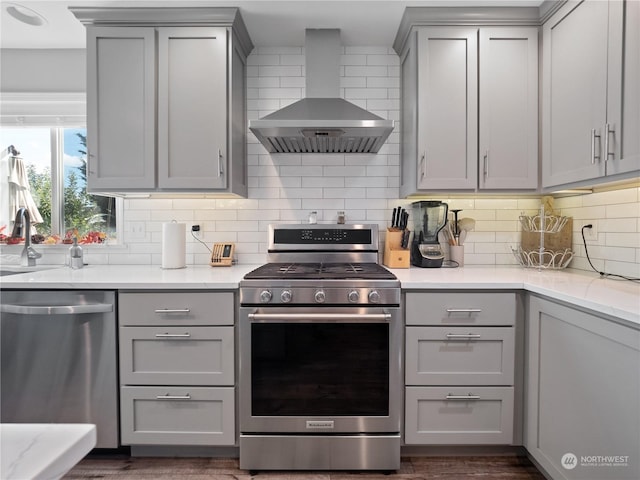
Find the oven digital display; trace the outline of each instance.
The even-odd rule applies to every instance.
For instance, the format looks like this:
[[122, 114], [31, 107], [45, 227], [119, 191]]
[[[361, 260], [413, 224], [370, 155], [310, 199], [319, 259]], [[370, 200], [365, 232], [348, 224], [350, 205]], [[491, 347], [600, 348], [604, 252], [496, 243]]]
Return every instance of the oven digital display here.
[[345, 230], [328, 228], [324, 229], [319, 228], [309, 229], [300, 228], [302, 229], [276, 229], [274, 232], [274, 243], [277, 244], [341, 244], [346, 245], [371, 244], [371, 230], [367, 229]]

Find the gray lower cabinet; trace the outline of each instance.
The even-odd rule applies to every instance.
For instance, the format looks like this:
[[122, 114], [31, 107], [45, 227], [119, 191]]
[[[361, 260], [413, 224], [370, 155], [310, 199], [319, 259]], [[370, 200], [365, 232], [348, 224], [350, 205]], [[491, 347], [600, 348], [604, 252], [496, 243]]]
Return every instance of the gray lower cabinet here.
[[525, 447], [533, 457], [554, 480], [585, 480], [640, 479], [640, 329], [618, 323], [602, 317], [531, 295], [527, 325]]
[[459, 445], [513, 444], [517, 418], [515, 396], [516, 294], [512, 292], [417, 292], [405, 292], [406, 329], [405, 334], [405, 443], [420, 445], [436, 444]]
[[122, 445], [191, 445], [230, 446], [235, 444], [235, 413], [234, 292], [191, 291], [171, 291], [167, 292], [120, 292], [119, 297], [119, 337], [121, 420]]
[[122, 386], [121, 391], [121, 406], [122, 444], [127, 445], [233, 445], [235, 441], [234, 388], [192, 387]]

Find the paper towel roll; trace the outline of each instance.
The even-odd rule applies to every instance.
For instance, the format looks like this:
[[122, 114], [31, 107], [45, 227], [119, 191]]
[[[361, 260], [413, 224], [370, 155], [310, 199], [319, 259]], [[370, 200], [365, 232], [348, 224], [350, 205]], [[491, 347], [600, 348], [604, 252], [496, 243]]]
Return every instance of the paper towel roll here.
[[171, 269], [184, 268], [186, 265], [186, 225], [183, 223], [178, 223], [174, 221], [169, 223], [163, 223], [162, 230], [162, 268]]

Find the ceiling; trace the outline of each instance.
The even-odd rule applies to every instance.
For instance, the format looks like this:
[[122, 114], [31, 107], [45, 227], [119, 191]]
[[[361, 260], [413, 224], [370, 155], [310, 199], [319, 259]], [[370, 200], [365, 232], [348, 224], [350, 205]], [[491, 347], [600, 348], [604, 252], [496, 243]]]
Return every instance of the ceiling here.
[[[359, 45], [391, 46], [405, 7], [410, 6], [539, 6], [542, 0], [451, 0], [447, 1], [413, 0], [285, 0], [278, 1], [262, 0], [184, 0], [164, 1], [140, 0], [136, 1], [46, 0], [35, 1], [23, 0], [0, 0], [0, 48], [85, 48], [85, 28], [68, 10], [68, 6], [172, 6], [239, 6], [253, 42], [257, 46], [304, 46], [304, 28], [341, 28], [341, 40], [344, 45]], [[20, 22], [7, 13], [7, 7], [15, 6], [27, 8], [41, 15], [46, 21], [39, 27]]]

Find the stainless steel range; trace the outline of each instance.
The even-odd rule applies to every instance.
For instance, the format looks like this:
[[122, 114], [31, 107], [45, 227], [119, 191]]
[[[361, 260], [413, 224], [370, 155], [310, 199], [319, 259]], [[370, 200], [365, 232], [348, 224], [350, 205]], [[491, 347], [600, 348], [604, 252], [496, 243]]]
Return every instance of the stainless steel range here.
[[240, 468], [252, 470], [395, 470], [400, 466], [401, 361], [402, 327], [400, 313], [400, 284], [396, 277], [378, 263], [378, 230], [376, 225], [272, 225], [269, 229], [268, 263], [247, 274], [240, 283], [239, 351], [240, 357]]

